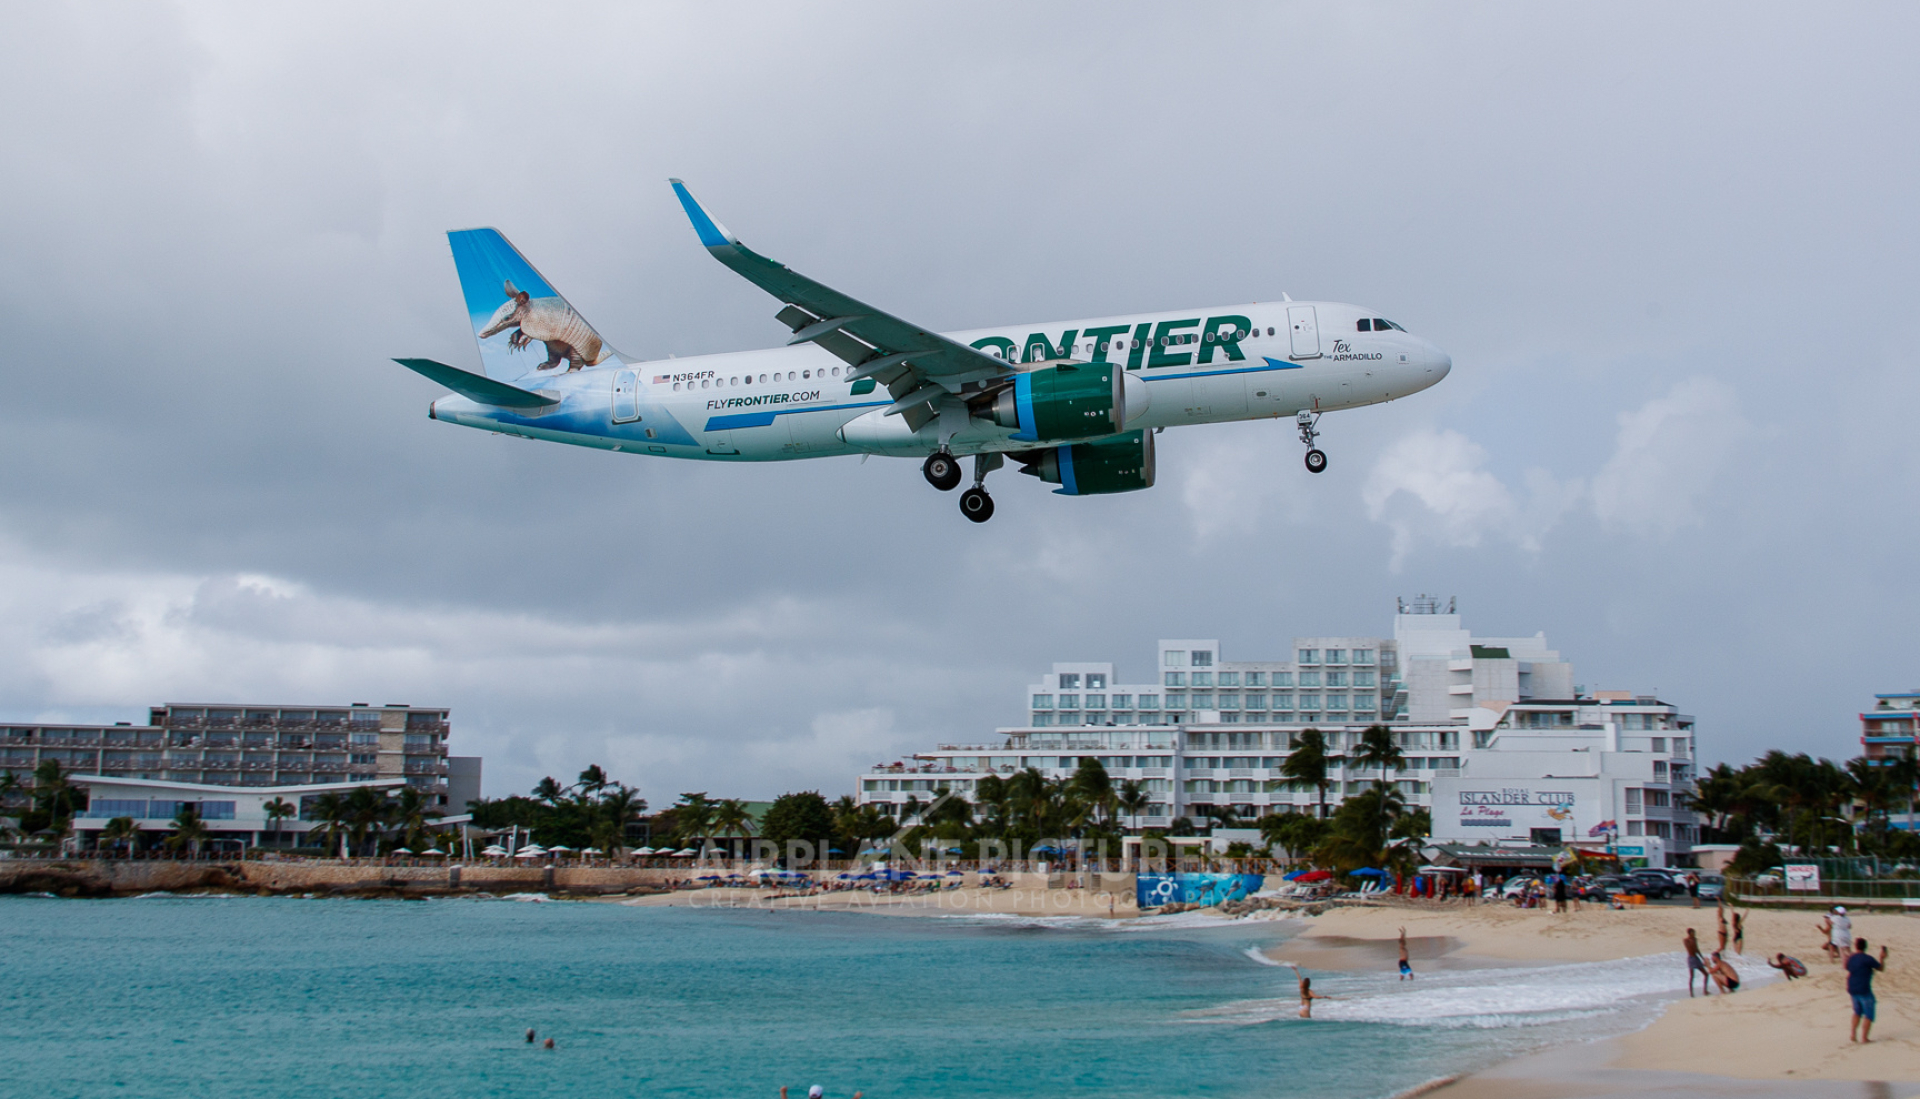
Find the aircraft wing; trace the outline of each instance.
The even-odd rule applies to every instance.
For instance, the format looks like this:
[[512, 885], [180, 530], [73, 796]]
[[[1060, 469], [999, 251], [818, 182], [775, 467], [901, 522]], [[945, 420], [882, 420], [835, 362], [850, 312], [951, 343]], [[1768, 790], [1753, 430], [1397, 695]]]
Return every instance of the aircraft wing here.
[[793, 331], [789, 345], [813, 341], [854, 367], [852, 378], [875, 377], [896, 400], [886, 414], [902, 414], [913, 431], [935, 416], [941, 399], [961, 392], [963, 386], [1018, 373], [1011, 364], [886, 313], [813, 280], [751, 250], [708, 215], [679, 179], [669, 180], [704, 246], [722, 263], [786, 304], [776, 317]]

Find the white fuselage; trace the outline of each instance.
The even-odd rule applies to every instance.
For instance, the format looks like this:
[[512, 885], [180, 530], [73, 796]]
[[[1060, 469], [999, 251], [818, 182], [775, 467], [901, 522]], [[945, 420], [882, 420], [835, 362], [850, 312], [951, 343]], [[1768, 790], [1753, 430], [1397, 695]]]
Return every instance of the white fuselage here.
[[[1035, 444], [1010, 439], [1011, 429], [969, 414], [959, 398], [946, 401], [939, 415], [912, 432], [902, 417], [881, 415], [893, 400], [870, 380], [848, 381], [851, 368], [818, 345], [804, 344], [774, 349], [533, 373], [515, 383], [556, 400], [544, 408], [516, 412], [452, 395], [433, 403], [432, 417], [471, 427], [606, 450], [705, 460], [768, 461], [863, 453], [921, 456], [946, 448], [957, 454], [1028, 450]], [[1020, 364], [1071, 361], [1121, 363], [1133, 379], [1127, 386], [1127, 430], [1290, 416], [1381, 403], [1428, 388], [1447, 376], [1452, 360], [1432, 343], [1397, 328], [1360, 331], [1379, 314], [1348, 304], [1282, 301], [1216, 308], [992, 328], [948, 334], [948, 338]], [[1231, 317], [1252, 333], [1244, 339], [1213, 344], [1204, 337]]]

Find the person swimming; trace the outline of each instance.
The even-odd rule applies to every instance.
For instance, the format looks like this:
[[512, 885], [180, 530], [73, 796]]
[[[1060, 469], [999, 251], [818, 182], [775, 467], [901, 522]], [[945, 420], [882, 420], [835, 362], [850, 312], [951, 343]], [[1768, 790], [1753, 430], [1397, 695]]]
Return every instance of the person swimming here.
[[1312, 1002], [1317, 999], [1323, 1000], [1335, 998], [1314, 992], [1311, 988], [1311, 979], [1300, 974], [1298, 966], [1289, 963], [1295, 974], [1299, 979], [1299, 988], [1300, 1002], [1299, 1017], [1303, 1019], [1311, 1019]]

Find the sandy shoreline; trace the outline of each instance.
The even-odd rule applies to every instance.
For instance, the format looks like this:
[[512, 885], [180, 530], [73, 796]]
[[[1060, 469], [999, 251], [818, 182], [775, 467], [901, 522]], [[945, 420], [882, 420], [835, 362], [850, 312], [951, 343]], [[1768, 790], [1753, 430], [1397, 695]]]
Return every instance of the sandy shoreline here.
[[[1749, 1096], [1920, 1095], [1920, 1086], [1864, 1090], [1837, 1082], [1920, 1082], [1920, 922], [1902, 915], [1857, 915], [1854, 932], [1891, 949], [1887, 972], [1876, 980], [1879, 1017], [1870, 1046], [1847, 1041], [1850, 1011], [1841, 970], [1819, 954], [1812, 913], [1757, 910], [1748, 915], [1745, 955], [1733, 959], [1736, 969], [1765, 973], [1765, 958], [1782, 951], [1806, 961], [1812, 973], [1804, 981], [1779, 981], [1733, 994], [1676, 1001], [1648, 1028], [1623, 1037], [1549, 1050], [1424, 1093], [1449, 1099], [1552, 1099], [1556, 1097], [1665, 1094]], [[1695, 927], [1708, 950], [1718, 945], [1714, 910], [1655, 906], [1618, 911], [1592, 906], [1568, 915], [1502, 906], [1439, 908], [1408, 906], [1334, 909], [1309, 920], [1306, 932], [1269, 952], [1276, 958], [1324, 969], [1392, 966], [1398, 927], [1424, 948], [1411, 951], [1416, 969], [1485, 964], [1599, 962], [1678, 951], [1686, 928]]]
[[[1675, 1001], [1645, 1030], [1615, 1038], [1549, 1049], [1421, 1093], [1446, 1099], [1567, 1099], [1616, 1095], [1706, 1095], [1768, 1099], [1785, 1096], [1920, 1097], [1920, 921], [1898, 914], [1858, 914], [1854, 931], [1891, 951], [1887, 972], [1876, 980], [1880, 1014], [1870, 1046], [1847, 1042], [1849, 1011], [1842, 972], [1819, 952], [1815, 913], [1756, 909], [1748, 913], [1745, 954], [1732, 959], [1738, 970], [1766, 974], [1765, 959], [1781, 950], [1808, 963], [1810, 977], [1793, 982], [1777, 981], [1734, 994]], [[1392, 903], [1336, 908], [1299, 920], [1302, 932], [1266, 951], [1272, 959], [1323, 971], [1388, 970], [1395, 964], [1397, 928], [1406, 927], [1416, 972], [1510, 965], [1603, 962], [1677, 952], [1686, 928], [1696, 928], [1706, 950], [1718, 945], [1714, 909], [1652, 906], [1615, 910], [1590, 905], [1567, 915], [1495, 905], [1469, 907]], [[968, 888], [899, 897], [850, 892], [772, 899], [753, 889], [698, 890], [621, 900], [635, 906], [748, 907], [913, 916], [982, 914], [1127, 920], [1139, 916], [1129, 892], [1097, 890]]]

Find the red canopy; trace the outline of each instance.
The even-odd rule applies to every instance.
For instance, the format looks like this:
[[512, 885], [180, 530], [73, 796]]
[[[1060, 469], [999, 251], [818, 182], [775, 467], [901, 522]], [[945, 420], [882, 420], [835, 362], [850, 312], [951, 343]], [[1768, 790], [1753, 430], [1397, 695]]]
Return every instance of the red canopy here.
[[1299, 876], [1294, 880], [1298, 882], [1314, 882], [1323, 881], [1331, 879], [1332, 875], [1329, 871], [1323, 870], [1314, 870]]

